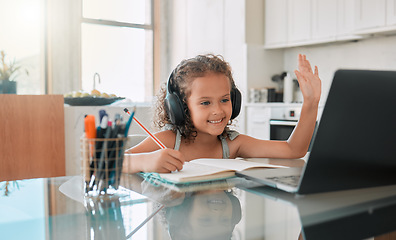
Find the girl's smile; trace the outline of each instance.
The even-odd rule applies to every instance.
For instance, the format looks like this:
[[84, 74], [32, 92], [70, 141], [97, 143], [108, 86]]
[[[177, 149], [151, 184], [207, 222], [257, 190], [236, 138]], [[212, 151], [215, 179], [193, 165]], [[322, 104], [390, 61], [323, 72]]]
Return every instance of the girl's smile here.
[[223, 118], [219, 120], [209, 120], [207, 121], [213, 124], [217, 124], [220, 123], [225, 119]]

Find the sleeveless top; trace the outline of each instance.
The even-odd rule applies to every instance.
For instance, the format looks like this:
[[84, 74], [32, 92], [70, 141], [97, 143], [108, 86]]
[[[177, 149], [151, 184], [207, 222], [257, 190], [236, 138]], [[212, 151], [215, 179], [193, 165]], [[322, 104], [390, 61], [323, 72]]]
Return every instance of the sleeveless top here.
[[[226, 140], [227, 137], [228, 136], [228, 137], [231, 141], [235, 139], [240, 133], [234, 130], [226, 130], [226, 133], [227, 136], [224, 136], [222, 135], [218, 136], [221, 142], [222, 146], [223, 153], [222, 156], [223, 159], [227, 159], [230, 157], [230, 153], [227, 141]], [[181, 141], [181, 135], [179, 131], [175, 131], [177, 132], [176, 137], [174, 150], [179, 150]]]

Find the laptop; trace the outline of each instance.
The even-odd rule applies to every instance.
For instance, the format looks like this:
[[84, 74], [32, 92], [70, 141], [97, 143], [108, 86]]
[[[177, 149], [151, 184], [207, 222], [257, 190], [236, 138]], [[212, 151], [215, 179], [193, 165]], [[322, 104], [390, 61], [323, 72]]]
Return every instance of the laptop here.
[[306, 194], [381, 186], [396, 184], [396, 71], [343, 70], [338, 70], [335, 74], [317, 131], [314, 137], [311, 152], [304, 167], [300, 168], [274, 169], [265, 169], [249, 170], [237, 172], [237, 176], [244, 177], [263, 184], [289, 192], [300, 194]]

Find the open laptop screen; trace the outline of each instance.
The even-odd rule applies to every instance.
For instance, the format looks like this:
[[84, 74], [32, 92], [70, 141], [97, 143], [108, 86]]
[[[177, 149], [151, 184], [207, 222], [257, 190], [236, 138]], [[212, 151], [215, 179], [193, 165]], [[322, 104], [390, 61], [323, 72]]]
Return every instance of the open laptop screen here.
[[338, 70], [335, 75], [314, 141], [312, 149], [299, 190], [300, 193], [309, 192], [316, 188], [324, 187], [326, 191], [385, 185], [396, 184], [396, 72], [390, 71], [344, 70]]

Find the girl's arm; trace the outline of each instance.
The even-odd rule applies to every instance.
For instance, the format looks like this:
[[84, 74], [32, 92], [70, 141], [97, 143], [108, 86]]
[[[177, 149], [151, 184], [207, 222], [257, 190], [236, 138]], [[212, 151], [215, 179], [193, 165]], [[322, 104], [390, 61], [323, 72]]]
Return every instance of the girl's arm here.
[[308, 149], [311, 138], [313, 134], [317, 117], [318, 108], [321, 92], [321, 81], [318, 74], [318, 69], [315, 65], [315, 71], [313, 72], [310, 64], [305, 55], [298, 54], [298, 70], [295, 71], [304, 99], [299, 121], [293, 132], [287, 141], [280, 141], [260, 140], [244, 135], [242, 135], [235, 139], [235, 145], [231, 140], [230, 144], [236, 146], [236, 156], [245, 157], [257, 157], [280, 158], [299, 158], [304, 156]]
[[[124, 157], [123, 172], [131, 173], [144, 172], [153, 172], [164, 173], [179, 170], [181, 170], [185, 161], [183, 154], [182, 153], [171, 148], [159, 149], [158, 145], [150, 138], [146, 138], [143, 142], [125, 151]], [[173, 139], [173, 144], [175, 137], [171, 134], [175, 135], [170, 131], [158, 132], [160, 133], [155, 134], [158, 139], [167, 146], [172, 146], [171, 140]]]

